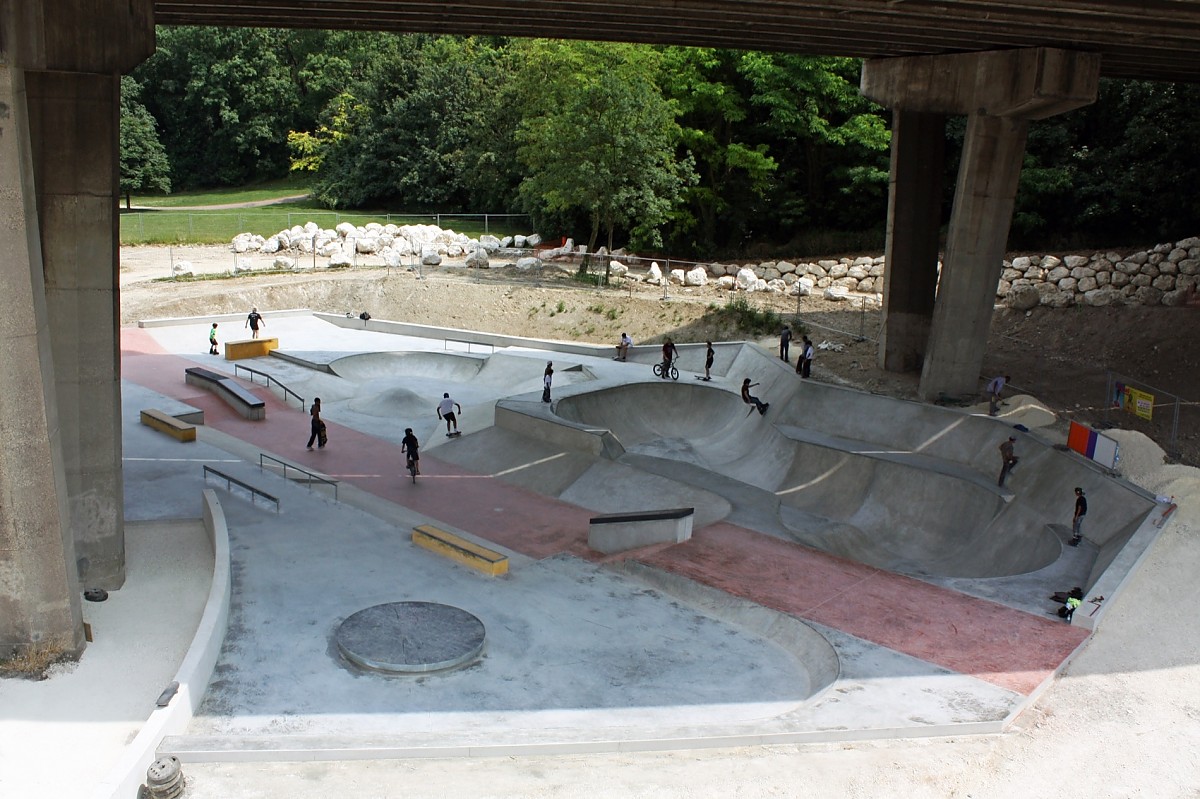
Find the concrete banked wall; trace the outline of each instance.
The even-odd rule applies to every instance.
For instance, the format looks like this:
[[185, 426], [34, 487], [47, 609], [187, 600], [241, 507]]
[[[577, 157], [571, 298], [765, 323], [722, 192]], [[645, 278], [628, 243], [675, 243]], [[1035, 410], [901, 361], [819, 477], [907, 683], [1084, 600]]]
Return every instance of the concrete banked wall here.
[[1016, 495], [1007, 502], [994, 483], [1000, 464], [998, 446], [1014, 429], [999, 420], [935, 406], [900, 401], [812, 381], [800, 381], [787, 366], [754, 346], [741, 348], [726, 372], [733, 386], [746, 376], [759, 385], [753, 392], [772, 406], [766, 420], [750, 412], [735, 393], [706, 384], [646, 383], [617, 386], [561, 399], [555, 412], [570, 423], [607, 427], [626, 450], [689, 462], [778, 495], [781, 521], [800, 543], [883, 568], [951, 577], [1005, 576], [1037, 570], [1056, 560], [1062, 546], [1047, 524], [1070, 524], [1074, 486], [1084, 486], [1092, 506], [1085, 533], [1106, 552], [1118, 550], [1154, 506], [1148, 498], [1098, 471], [1074, 454], [1059, 452], [1029, 434], [1016, 432], [1022, 463], [1007, 485]]

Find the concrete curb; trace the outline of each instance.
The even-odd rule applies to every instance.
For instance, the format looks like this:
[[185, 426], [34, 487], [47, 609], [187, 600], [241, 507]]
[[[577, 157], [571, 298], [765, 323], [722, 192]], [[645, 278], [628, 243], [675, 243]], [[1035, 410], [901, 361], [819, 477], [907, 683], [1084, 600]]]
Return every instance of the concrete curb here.
[[223, 511], [214, 491], [206, 488], [203, 492], [203, 520], [213, 548], [214, 558], [212, 583], [202, 616], [188, 651], [174, 677], [179, 689], [167, 705], [154, 711], [106, 777], [101, 780], [91, 794], [92, 799], [135, 799], [149, 766], [157, 759], [157, 749], [165, 736], [184, 732], [203, 698], [222, 646], [229, 618], [231, 595], [230, 554], [228, 530]]

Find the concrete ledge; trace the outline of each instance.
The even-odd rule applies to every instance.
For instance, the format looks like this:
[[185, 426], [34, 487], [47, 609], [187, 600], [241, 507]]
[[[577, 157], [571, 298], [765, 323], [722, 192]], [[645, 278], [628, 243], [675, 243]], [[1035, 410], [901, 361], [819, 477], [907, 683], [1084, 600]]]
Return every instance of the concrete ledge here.
[[665, 510], [603, 515], [590, 518], [588, 544], [591, 549], [607, 554], [616, 553], [660, 543], [679, 543], [691, 539], [694, 514], [694, 507]]
[[[245, 321], [247, 313], [233, 313], [231, 314], [220, 314], [192, 317], [161, 318], [138, 321], [138, 328], [147, 328], [166, 327], [191, 324], [208, 324], [212, 322], [224, 323]], [[263, 315], [269, 318], [300, 317], [312, 316], [313, 312], [309, 309], [286, 309], [288, 310], [273, 311]]]
[[195, 385], [218, 395], [247, 420], [261, 420], [266, 418], [265, 402], [236, 383], [233, 379], [200, 367], [193, 367], [185, 370], [185, 379], [188, 384]]
[[226, 632], [230, 612], [231, 584], [229, 534], [222, 509], [214, 491], [205, 489], [202, 496], [203, 520], [213, 548], [214, 556], [213, 577], [208, 598], [200, 621], [187, 653], [174, 678], [179, 689], [166, 705], [154, 711], [107, 776], [98, 783], [91, 795], [92, 799], [129, 799], [137, 795], [148, 768], [158, 756], [158, 748], [166, 736], [183, 734], [200, 705], [216, 664]]
[[237, 360], [249, 358], [267, 356], [272, 350], [280, 348], [278, 338], [266, 338], [234, 341], [225, 343], [225, 360]]
[[169, 435], [183, 442], [194, 442], [196, 438], [196, 430], [195, 425], [181, 421], [157, 409], [142, 409], [140, 413], [140, 420], [142, 424]]
[[477, 544], [464, 538], [431, 525], [421, 525], [413, 528], [412, 543], [488, 575], [499, 576], [508, 573], [508, 558], [504, 555]]

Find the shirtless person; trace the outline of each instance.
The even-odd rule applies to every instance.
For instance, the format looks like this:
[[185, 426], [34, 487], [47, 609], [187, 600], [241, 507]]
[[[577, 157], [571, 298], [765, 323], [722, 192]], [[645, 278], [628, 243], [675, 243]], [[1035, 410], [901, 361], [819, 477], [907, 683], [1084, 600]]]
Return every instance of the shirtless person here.
[[662, 377], [666, 380], [669, 376], [670, 367], [679, 354], [676, 347], [671, 338], [667, 338], [662, 347], [662, 356], [663, 360], [662, 367]]

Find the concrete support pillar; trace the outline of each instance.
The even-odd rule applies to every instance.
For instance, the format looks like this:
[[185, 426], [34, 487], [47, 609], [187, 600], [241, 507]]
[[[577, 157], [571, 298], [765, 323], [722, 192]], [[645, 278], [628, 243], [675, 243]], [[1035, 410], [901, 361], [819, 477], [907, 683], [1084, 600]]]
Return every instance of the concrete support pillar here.
[[49, 316], [70, 515], [80, 579], [85, 586], [117, 589], [124, 583], [125, 566], [121, 440], [118, 271], [119, 251], [119, 76], [42, 71], [26, 77], [43, 258], [46, 300]]
[[890, 371], [917, 371], [922, 367], [933, 314], [938, 275], [937, 268], [942, 201], [945, 140], [945, 116], [897, 109], [893, 115], [888, 214], [885, 258], [887, 266], [883, 290], [884, 301], [879, 349], [879, 366]]
[[[89, 583], [115, 588], [124, 577], [117, 328], [117, 76], [144, 60], [154, 49], [153, 0], [20, 0], [0, 2], [0, 215], [7, 235], [5, 257], [0, 260], [0, 435], [5, 439], [0, 451], [0, 657], [36, 646], [47, 646], [76, 655], [84, 646], [74, 527], [87, 553]], [[65, 425], [60, 429], [59, 392], [63, 392]]]
[[[885, 291], [885, 324], [878, 357], [884, 368], [902, 370], [922, 367], [919, 395], [928, 400], [944, 395], [969, 395], [977, 390], [1024, 150], [1028, 121], [1045, 118], [1094, 102], [1098, 88], [1100, 56], [1048, 48], [870, 60], [865, 63], [860, 86], [865, 96], [893, 109], [898, 138], [893, 147]], [[942, 272], [931, 317], [927, 312], [932, 294], [927, 272], [930, 179], [941, 160], [932, 145], [906, 142], [922, 115], [965, 114], [969, 119]], [[930, 321], [923, 359], [914, 344], [925, 318]]]
[[23, 71], [0, 61], [0, 214], [5, 232], [5, 257], [0, 260], [0, 366], [0, 427], [5, 442], [0, 448], [0, 658], [40, 645], [71, 654], [83, 649], [83, 629], [73, 541], [68, 524], [67, 496], [44, 284], [34, 176]]
[[1026, 120], [973, 114], [968, 119], [934, 317], [919, 390], [923, 399], [935, 399], [940, 395], [961, 396], [976, 392], [988, 337], [1024, 153], [1028, 124]]

